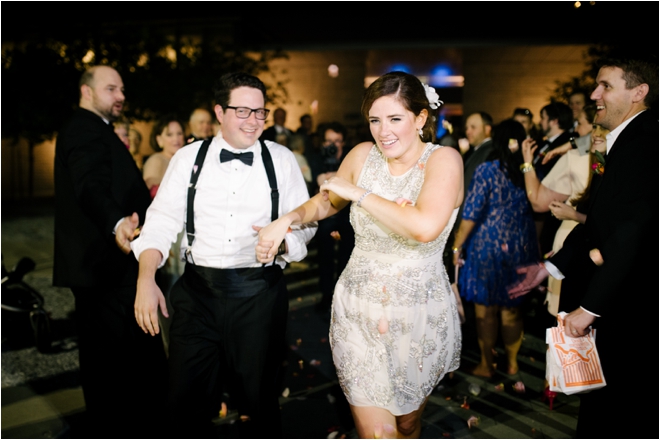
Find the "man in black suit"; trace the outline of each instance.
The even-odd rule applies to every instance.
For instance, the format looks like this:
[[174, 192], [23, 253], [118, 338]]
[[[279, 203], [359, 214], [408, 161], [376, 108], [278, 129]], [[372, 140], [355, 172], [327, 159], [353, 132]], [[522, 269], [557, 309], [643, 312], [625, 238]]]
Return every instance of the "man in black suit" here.
[[[560, 156], [554, 158], [544, 164], [542, 162], [544, 155], [556, 148], [569, 142], [572, 133], [573, 115], [571, 108], [567, 105], [562, 103], [554, 102], [547, 105], [541, 109], [541, 128], [546, 140], [539, 148], [533, 149], [534, 155], [533, 163], [537, 176], [540, 182], [547, 175], [558, 160]], [[553, 246], [555, 235], [561, 223], [561, 221], [551, 216], [549, 212], [542, 213], [534, 213], [534, 218], [537, 228], [541, 253], [543, 255], [551, 251]]]
[[556, 148], [569, 142], [571, 135], [570, 131], [573, 125], [573, 114], [571, 109], [568, 105], [558, 102], [554, 102], [547, 105], [541, 109], [541, 128], [546, 139], [545, 143], [535, 151], [533, 164], [540, 182], [547, 175], [559, 158], [559, 156], [551, 160], [544, 164], [542, 162], [544, 155]]
[[[150, 202], [149, 192], [130, 153], [114, 132], [111, 122], [119, 117], [124, 104], [123, 83], [118, 71], [106, 66], [95, 66], [81, 76], [79, 108], [58, 135], [55, 158], [55, 187], [56, 191], [54, 285], [71, 288], [75, 298], [76, 310], [75, 314], [79, 340], [80, 374], [90, 429], [99, 429], [84, 435], [115, 437], [151, 437], [157, 434], [159, 412], [158, 403], [163, 401], [166, 373], [165, 357], [161, 340], [152, 338], [141, 331], [135, 321], [133, 309], [135, 298], [138, 265], [130, 251], [129, 243]], [[150, 396], [150, 403], [144, 404], [144, 395]]]
[[209, 111], [204, 108], [196, 108], [191, 114], [189, 120], [189, 125], [190, 133], [186, 140], [186, 145], [200, 140], [206, 140], [213, 137], [212, 126], [212, 117]]
[[[657, 240], [658, 199], [657, 194], [657, 171], [644, 166], [645, 160], [658, 160], [658, 115], [650, 109], [658, 100], [658, 59], [648, 62], [621, 57], [603, 60], [597, 79], [597, 87], [591, 95], [597, 106], [596, 122], [611, 131], [607, 138], [608, 153], [605, 159], [604, 172], [593, 176], [586, 223], [575, 228], [565, 241], [561, 250], [547, 262], [520, 269], [525, 278], [509, 292], [514, 296], [526, 293], [550, 274], [557, 277], [576, 277], [585, 287], [576, 298], [565, 298], [581, 306], [568, 314], [564, 322], [567, 336], [578, 337], [585, 335], [591, 326], [597, 328], [596, 344], [607, 384], [604, 388], [582, 395], [577, 430], [578, 437], [610, 438], [655, 438], [658, 432], [655, 423], [643, 423], [642, 420], [655, 420], [657, 408], [625, 401], [626, 394], [632, 397], [644, 389], [647, 379], [653, 388], [656, 361], [645, 359], [645, 352], [657, 348], [657, 287], [655, 279], [658, 263], [656, 254], [650, 248]], [[642, 423], [626, 423], [635, 419]]]
[[279, 143], [288, 147], [288, 141], [293, 133], [289, 129], [284, 126], [287, 114], [283, 108], [276, 108], [273, 114], [273, 125], [264, 130], [261, 139]]
[[486, 161], [492, 150], [492, 145], [491, 134], [493, 122], [492, 118], [487, 112], [476, 112], [467, 117], [465, 130], [470, 146], [470, 150], [464, 155], [464, 197], [466, 197], [469, 189], [472, 177], [477, 166]]
[[[330, 318], [330, 310], [335, 286], [337, 281], [347, 264], [355, 244], [354, 232], [350, 220], [350, 211], [345, 209], [332, 216], [318, 222], [318, 230], [315, 236], [318, 247], [319, 285], [322, 295], [321, 301], [316, 305], [316, 310]], [[313, 171], [313, 180], [316, 184], [315, 191], [326, 181], [336, 175], [337, 170], [348, 153], [346, 146], [347, 130], [340, 122], [332, 122], [318, 125], [322, 130], [323, 142], [321, 148], [322, 168], [323, 172], [318, 174]]]

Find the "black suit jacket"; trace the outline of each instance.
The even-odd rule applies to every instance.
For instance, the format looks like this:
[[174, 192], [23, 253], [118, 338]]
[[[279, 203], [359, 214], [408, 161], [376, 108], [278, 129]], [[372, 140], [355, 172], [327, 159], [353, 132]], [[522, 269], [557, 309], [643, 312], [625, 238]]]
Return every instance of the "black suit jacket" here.
[[55, 186], [56, 202], [55, 225], [55, 251], [53, 281], [54, 285], [70, 287], [119, 286], [134, 286], [137, 278], [137, 262], [133, 254], [124, 255], [115, 244], [113, 229], [120, 219], [137, 212], [142, 223], [147, 208], [150, 203], [150, 196], [140, 172], [125, 145], [119, 140], [112, 127], [95, 114], [85, 109], [77, 109], [68, 124], [58, 133], [55, 156]]
[[[612, 405], [613, 401], [629, 391], [637, 366], [647, 366], [645, 354], [653, 353], [658, 343], [657, 321], [658, 299], [657, 281], [658, 203], [657, 185], [658, 131], [659, 127], [657, 115], [648, 110], [634, 118], [617, 138], [606, 158], [604, 175], [593, 177], [586, 223], [575, 228], [565, 241], [561, 250], [550, 260], [567, 276], [562, 285], [560, 307], [568, 300], [600, 316], [594, 323], [596, 330], [596, 344], [607, 386], [582, 396], [576, 436], [584, 438], [651, 438], [658, 433], [652, 425], [624, 426], [603, 422], [609, 420], [627, 420], [654, 417], [657, 410], [652, 405], [647, 408], [634, 405]], [[591, 249], [600, 249], [604, 263], [598, 267], [587, 257]], [[565, 289], [573, 279], [578, 279], [578, 289]], [[568, 294], [575, 298], [563, 298]], [[569, 313], [573, 308], [563, 310]]]
[[[588, 278], [588, 286], [579, 302], [584, 308], [605, 318], [615, 319], [622, 318], [628, 313], [637, 321], [641, 316], [654, 315], [653, 322], [657, 319], [658, 297], [656, 280], [658, 263], [656, 246], [658, 235], [658, 176], [656, 166], [658, 154], [658, 118], [648, 109], [631, 121], [618, 137], [606, 158], [605, 171], [602, 176], [594, 176], [586, 222], [583, 227], [576, 227], [567, 238], [562, 248], [550, 261], [562, 272], [575, 272], [575, 264], [590, 265], [582, 271]], [[605, 264], [598, 267], [585, 257], [591, 249], [600, 249]], [[636, 321], [626, 325], [637, 325]]]
[[[269, 140], [273, 142], [277, 142], [277, 132], [275, 126], [273, 125], [264, 130], [260, 138], [262, 140]], [[285, 128], [285, 133], [289, 139], [293, 135], [290, 129]]]
[[492, 140], [488, 140], [481, 145], [476, 151], [472, 151], [464, 164], [464, 199], [467, 198], [467, 194], [470, 186], [471, 180], [477, 167], [481, 164], [485, 162], [492, 151], [493, 147], [492, 144]]

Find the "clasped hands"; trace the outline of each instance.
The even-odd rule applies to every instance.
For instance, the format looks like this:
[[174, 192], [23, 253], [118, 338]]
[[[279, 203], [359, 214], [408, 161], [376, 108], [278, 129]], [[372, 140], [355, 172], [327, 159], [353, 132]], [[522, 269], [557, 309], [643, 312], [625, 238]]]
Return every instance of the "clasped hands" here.
[[257, 261], [263, 264], [273, 262], [278, 252], [278, 249], [283, 240], [286, 233], [291, 232], [290, 223], [284, 218], [280, 218], [263, 227], [253, 225], [252, 229], [258, 232], [258, 241], [255, 250]]

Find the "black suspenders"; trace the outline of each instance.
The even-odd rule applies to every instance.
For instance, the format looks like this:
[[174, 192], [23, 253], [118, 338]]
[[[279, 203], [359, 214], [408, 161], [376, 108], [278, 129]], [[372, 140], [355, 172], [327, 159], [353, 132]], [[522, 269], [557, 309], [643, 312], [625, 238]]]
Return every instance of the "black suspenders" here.
[[[189, 255], [192, 261], [191, 251], [194, 238], [194, 200], [196, 193], [196, 185], [211, 142], [211, 140], [205, 140], [202, 144], [197, 154], [191, 176], [187, 194], [187, 209], [186, 230], [188, 242], [188, 247], [186, 251], [186, 260]], [[276, 176], [271, 155], [263, 140], [260, 140], [261, 146], [261, 154], [264, 165], [271, 190], [271, 221], [275, 221], [278, 217], [279, 195]]]

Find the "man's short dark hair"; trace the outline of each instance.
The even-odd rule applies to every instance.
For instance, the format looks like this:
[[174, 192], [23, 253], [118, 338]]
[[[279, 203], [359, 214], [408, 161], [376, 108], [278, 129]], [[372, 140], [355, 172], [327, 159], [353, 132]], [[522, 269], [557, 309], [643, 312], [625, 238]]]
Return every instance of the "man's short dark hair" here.
[[541, 112], [545, 112], [547, 115], [549, 120], [557, 120], [560, 128], [565, 131], [571, 129], [573, 126], [573, 113], [569, 106], [563, 103], [557, 102], [552, 102], [541, 109]]
[[608, 57], [603, 59], [598, 63], [600, 67], [617, 67], [623, 69], [623, 78], [626, 84], [626, 89], [631, 89], [646, 83], [649, 87], [649, 91], [644, 100], [644, 103], [647, 108], [653, 108], [657, 107], [658, 101], [658, 67], [657, 54], [643, 54], [640, 56], [622, 49], [618, 49], [611, 52]]
[[525, 108], [516, 108], [513, 113], [513, 117], [518, 116], [523, 116], [528, 117], [532, 122], [533, 118], [533, 114], [529, 109]]
[[491, 115], [486, 112], [480, 111], [472, 114], [478, 114], [481, 118], [482, 122], [484, 126], [493, 126], [493, 119]]
[[266, 103], [266, 88], [263, 82], [258, 78], [252, 75], [242, 72], [237, 72], [233, 73], [229, 73], [222, 76], [216, 81], [214, 89], [214, 95], [216, 103], [221, 106], [224, 110], [229, 104], [230, 95], [233, 90], [240, 87], [249, 87], [257, 89], [261, 91]]
[[323, 131], [322, 134], [325, 140], [325, 134], [327, 130], [331, 130], [342, 135], [343, 140], [346, 141], [347, 139], [347, 131], [343, 124], [342, 124], [338, 122], [335, 121], [321, 125], [323, 127]]
[[585, 102], [587, 101], [589, 97], [589, 93], [586, 91], [582, 89], [575, 89], [568, 95], [569, 97], [569, 98], [575, 95], [583, 95]]
[[300, 118], [300, 122], [302, 126], [304, 120], [306, 119], [310, 119], [311, 121], [311, 115], [309, 114], [303, 114]]

